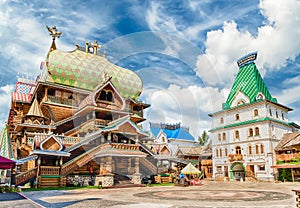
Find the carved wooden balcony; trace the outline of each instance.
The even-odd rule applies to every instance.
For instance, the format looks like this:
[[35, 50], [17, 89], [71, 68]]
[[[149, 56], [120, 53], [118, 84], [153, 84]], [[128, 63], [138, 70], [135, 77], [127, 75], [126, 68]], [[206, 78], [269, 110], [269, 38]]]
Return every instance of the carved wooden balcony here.
[[230, 154], [229, 153], [228, 158], [230, 162], [238, 161], [242, 161], [243, 160], [243, 156], [240, 154]]

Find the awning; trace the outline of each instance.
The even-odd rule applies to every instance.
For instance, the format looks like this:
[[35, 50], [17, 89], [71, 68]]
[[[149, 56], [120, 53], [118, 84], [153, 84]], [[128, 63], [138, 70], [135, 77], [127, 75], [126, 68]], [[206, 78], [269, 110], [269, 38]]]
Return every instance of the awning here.
[[14, 167], [15, 167], [15, 162], [11, 160], [4, 157], [0, 156], [0, 169], [10, 169]]
[[189, 163], [186, 167], [181, 170], [181, 173], [186, 174], [199, 174], [202, 172], [200, 171], [194, 166], [190, 163]]

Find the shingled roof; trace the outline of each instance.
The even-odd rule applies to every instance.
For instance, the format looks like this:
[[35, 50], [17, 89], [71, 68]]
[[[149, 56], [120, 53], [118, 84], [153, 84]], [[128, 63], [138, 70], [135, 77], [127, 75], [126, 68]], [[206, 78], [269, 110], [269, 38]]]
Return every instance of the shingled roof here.
[[291, 149], [293, 146], [300, 145], [300, 132], [294, 132], [292, 133], [288, 133], [284, 134], [282, 138], [279, 142], [277, 146], [276, 146], [274, 150], [276, 151], [280, 151], [287, 150]]

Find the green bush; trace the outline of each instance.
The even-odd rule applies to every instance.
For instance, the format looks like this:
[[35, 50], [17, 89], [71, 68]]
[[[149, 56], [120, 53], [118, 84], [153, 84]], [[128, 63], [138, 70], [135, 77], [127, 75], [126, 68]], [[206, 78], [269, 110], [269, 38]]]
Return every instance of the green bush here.
[[0, 186], [0, 193], [8, 193], [19, 192], [22, 190], [20, 188], [13, 186], [6, 185], [4, 186]]
[[288, 169], [284, 168], [282, 169], [278, 169], [279, 175], [279, 176], [278, 180], [280, 181], [284, 181], [284, 179], [289, 180], [287, 181], [292, 181], [291, 170], [292, 169]]

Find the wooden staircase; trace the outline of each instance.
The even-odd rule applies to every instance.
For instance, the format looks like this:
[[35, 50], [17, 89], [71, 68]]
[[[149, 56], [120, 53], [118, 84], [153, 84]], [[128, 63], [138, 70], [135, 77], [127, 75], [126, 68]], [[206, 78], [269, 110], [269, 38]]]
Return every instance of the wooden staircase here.
[[157, 173], [157, 167], [150, 161], [146, 158], [140, 158], [140, 172], [144, 175], [156, 175]]
[[112, 146], [109, 144], [102, 144], [98, 146], [97, 146], [82, 154], [74, 158], [63, 165], [61, 169], [61, 175], [64, 176], [68, 175], [70, 173], [86, 164], [92, 160], [97, 153], [101, 150]]
[[37, 167], [35, 167], [25, 172], [18, 174], [15, 179], [16, 181], [15, 185], [17, 186], [19, 185], [23, 185], [30, 181], [33, 181], [37, 176]]

